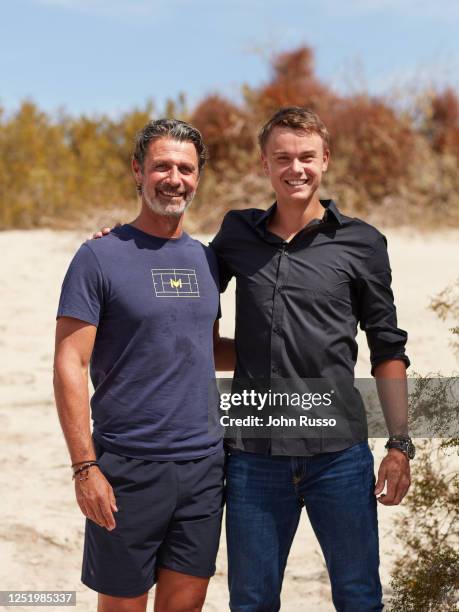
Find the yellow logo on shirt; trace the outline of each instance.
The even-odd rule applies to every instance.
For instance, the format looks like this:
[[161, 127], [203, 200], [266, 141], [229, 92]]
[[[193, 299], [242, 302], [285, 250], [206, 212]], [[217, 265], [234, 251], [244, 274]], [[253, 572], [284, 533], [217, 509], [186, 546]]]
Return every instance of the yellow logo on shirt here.
[[154, 289], [156, 297], [177, 298], [199, 298], [200, 296], [196, 270], [191, 269], [168, 268], [170, 269], [151, 269], [153, 281]]

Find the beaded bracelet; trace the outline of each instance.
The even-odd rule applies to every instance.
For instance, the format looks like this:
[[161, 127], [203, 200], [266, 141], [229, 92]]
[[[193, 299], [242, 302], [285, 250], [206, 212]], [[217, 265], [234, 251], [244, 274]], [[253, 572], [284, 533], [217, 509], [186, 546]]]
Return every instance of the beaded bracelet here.
[[80, 466], [87, 463], [94, 461], [95, 460], [84, 460], [84, 461], [73, 463], [71, 466], [72, 469], [77, 466]]
[[78, 474], [78, 480], [83, 481], [88, 479], [89, 475], [89, 469], [93, 466], [98, 466], [98, 462], [96, 461], [90, 461], [85, 463], [79, 467], [75, 470], [74, 471], [72, 478], [73, 480]]

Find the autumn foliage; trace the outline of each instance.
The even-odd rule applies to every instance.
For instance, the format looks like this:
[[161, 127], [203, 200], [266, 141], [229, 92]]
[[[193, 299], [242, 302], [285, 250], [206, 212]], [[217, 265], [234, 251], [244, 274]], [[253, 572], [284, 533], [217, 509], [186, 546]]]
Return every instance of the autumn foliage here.
[[451, 153], [459, 157], [459, 98], [453, 90], [448, 88], [442, 93], [433, 96], [431, 106], [432, 106], [431, 117], [429, 122], [432, 147], [436, 152], [443, 153]]
[[209, 167], [212, 171], [224, 174], [226, 167], [230, 164], [243, 172], [245, 168], [244, 162], [247, 156], [251, 156], [256, 148], [256, 142], [253, 131], [250, 127], [248, 115], [236, 105], [216, 94], [206, 98], [195, 108], [190, 119], [192, 124], [201, 131], [209, 153]]
[[307, 106], [319, 114], [323, 114], [336, 98], [332, 91], [320, 82], [314, 74], [313, 51], [306, 46], [295, 50], [278, 54], [272, 59], [271, 68], [271, 77], [269, 82], [257, 89], [245, 88], [246, 100], [252, 114], [262, 123], [281, 106]]
[[257, 142], [257, 130], [279, 106], [296, 105], [312, 108], [322, 117], [330, 131], [332, 159], [322, 194], [334, 198], [345, 211], [382, 224], [451, 225], [459, 220], [459, 97], [453, 89], [425, 93], [421, 113], [400, 112], [396, 98], [373, 98], [365, 93], [345, 96], [335, 92], [318, 78], [314, 69], [314, 55], [311, 47], [300, 48], [274, 55], [271, 61], [269, 78], [258, 87], [242, 86], [242, 102], [228, 99], [218, 93], [210, 94], [188, 110], [185, 94], [167, 103], [163, 112], [157, 112], [150, 102], [115, 119], [105, 115], [72, 117], [62, 113], [53, 115], [44, 113], [31, 101], [25, 101], [13, 114], [0, 110], [0, 228], [51, 226], [70, 227], [98, 214], [101, 219], [110, 219], [109, 211], [118, 211], [121, 219], [136, 209], [135, 190], [129, 167], [135, 132], [150, 119], [166, 115], [188, 120], [201, 130], [210, 153], [209, 163], [204, 172], [196, 201], [188, 215], [191, 229], [214, 232], [226, 210], [231, 208], [266, 207], [271, 203], [273, 195], [261, 171]]

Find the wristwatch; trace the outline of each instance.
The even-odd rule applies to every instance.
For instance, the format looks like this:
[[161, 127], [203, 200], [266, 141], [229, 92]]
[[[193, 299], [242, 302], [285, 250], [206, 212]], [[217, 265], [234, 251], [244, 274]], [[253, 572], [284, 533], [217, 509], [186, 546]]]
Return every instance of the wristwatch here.
[[409, 460], [414, 459], [415, 455], [415, 447], [410, 437], [401, 435], [399, 436], [396, 435], [389, 438], [385, 446], [387, 450], [394, 448], [399, 450], [404, 453]]

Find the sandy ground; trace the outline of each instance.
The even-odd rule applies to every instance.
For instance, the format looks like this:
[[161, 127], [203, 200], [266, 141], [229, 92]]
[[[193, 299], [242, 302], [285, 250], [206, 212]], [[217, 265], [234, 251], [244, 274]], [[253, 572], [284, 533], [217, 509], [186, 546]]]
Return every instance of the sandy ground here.
[[[70, 258], [85, 236], [79, 232], [35, 231], [15, 231], [0, 233], [2, 296], [1, 304], [0, 347], [2, 355], [0, 413], [0, 481], [1, 493], [0, 552], [0, 590], [24, 589], [41, 590], [77, 590], [77, 610], [95, 610], [96, 595], [79, 582], [82, 549], [83, 519], [76, 505], [68, 465], [68, 456], [55, 412], [52, 391], [52, 369], [54, 318], [61, 282]], [[449, 345], [449, 325], [440, 321], [427, 308], [431, 297], [456, 278], [459, 259], [459, 231], [419, 235], [405, 231], [390, 231], [388, 235], [400, 326], [410, 331], [408, 351], [414, 368], [418, 373], [440, 372], [445, 376], [457, 370], [457, 363]], [[302, 610], [324, 612], [333, 611], [325, 568], [319, 549], [307, 520], [303, 516], [289, 560], [283, 590], [283, 610], [289, 612]], [[385, 592], [390, 595], [389, 574], [393, 558], [392, 524], [400, 509], [381, 507], [379, 515], [381, 535], [381, 569]], [[223, 536], [219, 555], [217, 575], [211, 582], [205, 610], [220, 612], [227, 609], [226, 564], [226, 548]], [[234, 286], [223, 297], [222, 333], [232, 336], [234, 312]], [[359, 337], [360, 351], [357, 374], [368, 377], [369, 361], [365, 338]], [[377, 461], [382, 456], [381, 443], [374, 448]]]

